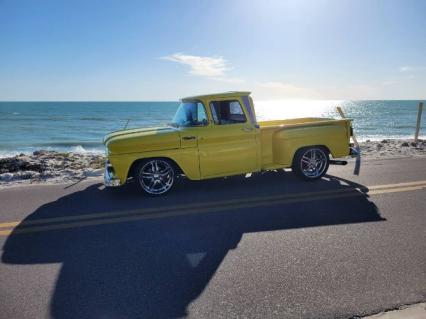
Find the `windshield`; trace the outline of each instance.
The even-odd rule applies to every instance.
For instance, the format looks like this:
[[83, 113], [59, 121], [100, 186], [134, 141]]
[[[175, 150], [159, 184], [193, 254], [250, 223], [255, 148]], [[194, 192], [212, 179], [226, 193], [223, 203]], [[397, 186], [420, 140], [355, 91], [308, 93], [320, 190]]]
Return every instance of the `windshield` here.
[[201, 102], [182, 102], [179, 106], [174, 117], [172, 121], [172, 125], [181, 127], [196, 126], [203, 126], [208, 124], [207, 118], [204, 106]]

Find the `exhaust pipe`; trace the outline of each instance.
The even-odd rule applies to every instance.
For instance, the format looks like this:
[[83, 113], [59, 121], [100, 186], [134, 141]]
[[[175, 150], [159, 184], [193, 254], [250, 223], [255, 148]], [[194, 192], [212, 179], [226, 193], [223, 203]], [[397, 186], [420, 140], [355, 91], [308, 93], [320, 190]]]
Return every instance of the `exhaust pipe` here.
[[343, 166], [348, 164], [348, 162], [343, 160], [330, 160], [329, 163], [331, 165], [341, 165]]

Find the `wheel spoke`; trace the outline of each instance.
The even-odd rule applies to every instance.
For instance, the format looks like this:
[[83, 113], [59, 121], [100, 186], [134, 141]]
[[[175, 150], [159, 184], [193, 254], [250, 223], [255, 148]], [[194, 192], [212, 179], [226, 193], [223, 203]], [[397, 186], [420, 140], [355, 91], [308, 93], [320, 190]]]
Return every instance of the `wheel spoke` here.
[[142, 178], [152, 179], [154, 178], [152, 173], [145, 172], [141, 172], [143, 173], [141, 174]]
[[170, 167], [168, 167], [163, 170], [159, 172], [159, 175], [164, 176], [168, 174], [172, 171], [172, 168]]
[[155, 185], [156, 184], [156, 180], [153, 179], [150, 183], [148, 187], [148, 188], [152, 189]]
[[302, 162], [306, 164], [309, 164], [310, 163], [310, 159], [306, 156], [303, 156], [302, 158]]

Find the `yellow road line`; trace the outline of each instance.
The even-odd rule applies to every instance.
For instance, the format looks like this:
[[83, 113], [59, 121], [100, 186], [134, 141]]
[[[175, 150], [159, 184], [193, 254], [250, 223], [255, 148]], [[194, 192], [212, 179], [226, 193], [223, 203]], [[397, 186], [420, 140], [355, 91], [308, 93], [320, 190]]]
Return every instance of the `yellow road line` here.
[[14, 221], [12, 222], [7, 222], [0, 224], [0, 228], [11, 227], [15, 227], [15, 226], [19, 225], [20, 222]]
[[[100, 213], [84, 214], [58, 217], [38, 219], [39, 220], [16, 221], [0, 223], [0, 228], [19, 226], [26, 226], [43, 224], [48, 223], [83, 220], [110, 217], [115, 217], [133, 214], [161, 212], [161, 211], [174, 209], [175, 210], [199, 207], [197, 208], [203, 208], [207, 206], [213, 206], [238, 203], [243, 202], [245, 203], [250, 202], [265, 201], [293, 197], [302, 197], [315, 196], [323, 194], [346, 192], [352, 191], [357, 188], [350, 188], [330, 190], [289, 194], [284, 194], [269, 196], [256, 197], [235, 199], [219, 201], [219, 202], [200, 203], [180, 205], [176, 205], [168, 207], [152, 208], [141, 210], [141, 209]], [[370, 190], [376, 190], [384, 188], [388, 188], [415, 185], [426, 185], [426, 181], [419, 181], [415, 182], [411, 182], [394, 184], [379, 185], [366, 187]], [[381, 194], [379, 193], [370, 191], [369, 194]]]
[[413, 182], [405, 182], [393, 184], [384, 184], [380, 185], [368, 186], [367, 188], [371, 190], [375, 189], [392, 188], [410, 186], [415, 186], [426, 185], [426, 181], [417, 181]]
[[264, 201], [271, 201], [279, 199], [292, 198], [301, 198], [321, 195], [330, 194], [352, 192], [357, 190], [354, 188], [344, 188], [346, 189], [328, 190], [313, 192], [308, 192], [270, 196], [243, 198], [203, 203], [186, 204], [182, 205], [176, 205], [165, 207], [159, 207], [153, 208], [122, 211], [118, 211], [103, 213], [97, 213], [78, 215], [65, 216], [61, 217], [46, 218], [34, 220], [30, 220], [19, 222], [19, 221], [0, 223], [0, 228], [19, 226], [28, 226], [35, 225], [58, 222], [82, 220], [100, 218], [125, 216], [123, 215], [158, 213], [164, 211], [172, 210], [189, 209], [211, 207], [215, 207], [219, 205], [229, 205], [241, 203]]
[[[0, 236], [6, 236], [10, 235], [12, 231], [17, 234], [24, 233], [28, 233], [90, 226], [117, 223], [136, 220], [149, 219], [213, 212], [245, 208], [253, 208], [261, 206], [269, 206], [278, 204], [304, 202], [337, 198], [367, 195], [354, 188], [348, 188], [346, 189], [332, 190], [291, 194], [244, 199], [228, 200], [203, 204], [182, 205], [141, 210], [132, 210], [116, 212], [81, 215], [77, 215], [18, 222], [8, 222], [0, 224], [0, 228], [19, 226], [16, 230], [10, 229], [0, 230]], [[372, 195], [419, 190], [426, 188], [426, 181], [372, 186], [367, 188], [372, 189], [368, 194]], [[402, 186], [409, 185], [415, 185], [417, 186], [398, 187], [398, 185]], [[66, 222], [68, 223], [51, 224], [56, 222]]]
[[424, 188], [426, 188], [426, 185], [419, 185], [421, 186], [403, 187], [399, 188], [395, 188], [379, 190], [374, 190], [368, 193], [371, 195], [374, 195], [390, 193], [401, 192], [405, 192], [409, 191], [420, 190]]
[[187, 210], [177, 211], [175, 210], [166, 212], [158, 213], [144, 214], [111, 218], [98, 219], [86, 221], [57, 224], [27, 227], [19, 227], [15, 229], [0, 230], [0, 236], [7, 236], [12, 233], [17, 234], [40, 232], [51, 230], [65, 229], [108, 224], [119, 223], [138, 220], [151, 219], [156, 219], [168, 217], [173, 217], [187, 215], [191, 215], [215, 212], [228, 212], [236, 209], [247, 208], [252, 208], [270, 206], [278, 204], [283, 204], [321, 200], [339, 198], [343, 197], [364, 196], [364, 194], [357, 192], [342, 194], [333, 194], [308, 198], [296, 198], [254, 203], [238, 204], [232, 205], [201, 208], [200, 209], [194, 208]]

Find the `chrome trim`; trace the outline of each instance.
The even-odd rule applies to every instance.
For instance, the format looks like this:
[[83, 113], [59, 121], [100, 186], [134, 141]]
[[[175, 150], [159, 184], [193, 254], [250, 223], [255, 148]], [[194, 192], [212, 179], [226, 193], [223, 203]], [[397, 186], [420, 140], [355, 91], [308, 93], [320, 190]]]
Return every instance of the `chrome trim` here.
[[105, 165], [104, 176], [104, 186], [107, 187], [117, 187], [121, 185], [120, 179], [116, 178], [115, 179], [113, 172], [108, 168], [112, 168], [111, 164], [107, 161]]

